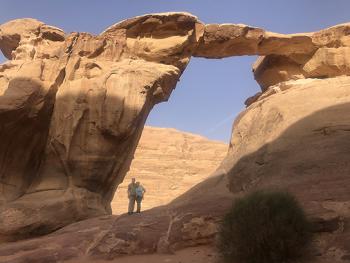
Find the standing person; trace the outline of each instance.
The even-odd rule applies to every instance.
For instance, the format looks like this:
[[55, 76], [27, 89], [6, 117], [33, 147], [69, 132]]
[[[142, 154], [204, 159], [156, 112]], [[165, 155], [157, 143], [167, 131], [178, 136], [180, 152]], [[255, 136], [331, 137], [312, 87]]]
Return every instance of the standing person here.
[[127, 190], [129, 201], [128, 210], [128, 214], [130, 215], [134, 212], [134, 208], [136, 199], [136, 190], [137, 186], [135, 182], [135, 178], [132, 178], [132, 182], [128, 185], [128, 190]]
[[137, 213], [140, 213], [141, 211], [141, 203], [143, 199], [144, 195], [146, 191], [146, 189], [139, 183], [141, 182], [136, 182], [136, 195], [137, 209]]

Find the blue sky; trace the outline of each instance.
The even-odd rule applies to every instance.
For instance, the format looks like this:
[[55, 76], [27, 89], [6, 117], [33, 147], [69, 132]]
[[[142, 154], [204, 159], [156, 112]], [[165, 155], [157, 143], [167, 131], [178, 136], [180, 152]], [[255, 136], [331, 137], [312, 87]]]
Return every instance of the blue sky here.
[[[350, 22], [350, 0], [294, 0], [290, 1], [276, 0], [243, 0], [237, 1], [229, 0], [88, 0], [1, 0], [0, 23], [16, 18], [29, 17], [36, 18], [48, 24], [58, 26], [67, 32], [78, 31], [83, 31], [97, 34], [110, 25], [123, 19], [147, 13], [173, 11], [186, 11], [198, 16], [200, 20], [206, 23], [243, 23], [281, 33], [292, 33], [314, 31], [340, 23]], [[251, 65], [256, 58], [244, 56], [215, 60], [193, 58], [168, 102], [157, 105], [151, 113], [147, 122], [151, 126], [172, 127], [182, 130], [200, 134], [210, 138], [227, 142], [230, 136], [233, 119], [244, 107], [243, 103], [246, 98], [256, 93], [259, 89], [251, 72]], [[5, 59], [0, 55], [0, 62]]]

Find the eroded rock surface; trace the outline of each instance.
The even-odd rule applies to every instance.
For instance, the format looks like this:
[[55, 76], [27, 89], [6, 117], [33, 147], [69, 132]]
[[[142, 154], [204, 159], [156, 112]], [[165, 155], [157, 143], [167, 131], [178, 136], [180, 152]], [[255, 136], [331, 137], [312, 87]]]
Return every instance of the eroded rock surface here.
[[231, 204], [232, 196], [226, 186], [227, 182], [223, 176], [215, 176], [198, 185], [182, 196], [168, 205], [151, 209], [140, 214], [115, 216], [105, 216], [84, 220], [65, 227], [46, 236], [4, 244], [0, 248], [0, 261], [6, 263], [51, 262], [76, 262], [80, 260], [84, 262], [118, 259], [119, 257], [136, 254], [162, 253], [170, 253], [182, 248], [213, 244], [221, 217]]
[[248, 108], [238, 116], [235, 122], [228, 155], [220, 167], [229, 182], [230, 191], [235, 195], [241, 195], [257, 189], [271, 189], [286, 190], [296, 195], [305, 208], [308, 215], [314, 223], [315, 238], [309, 254], [309, 262], [346, 262], [350, 255], [348, 223], [350, 217], [348, 205], [350, 200], [349, 189], [349, 168], [348, 153], [350, 149], [349, 138], [349, 128], [350, 120], [347, 113], [350, 105], [350, 84], [348, 56], [350, 33], [350, 24], [342, 24], [309, 35], [317, 49], [311, 52], [303, 52], [299, 54], [272, 54], [259, 58], [253, 67], [255, 77], [261, 86], [263, 91], [246, 100]]
[[[270, 86], [284, 81], [308, 78], [325, 78], [346, 75], [350, 75], [348, 56], [350, 45], [350, 23], [339, 25], [313, 33], [307, 33], [308, 37], [312, 44], [313, 48], [308, 48], [298, 50], [298, 52], [293, 52], [289, 54], [286, 53], [260, 54], [265, 56], [261, 58], [255, 63], [253, 69], [255, 78], [262, 88], [264, 90]], [[285, 43], [287, 49], [289, 44]]]
[[350, 180], [349, 176], [350, 168], [348, 158], [350, 147], [349, 137], [350, 119], [347, 113], [350, 108], [350, 77], [341, 77], [322, 79], [304, 79], [282, 83], [272, 86], [257, 101], [253, 103], [235, 121], [229, 152], [221, 167], [229, 182], [230, 191], [234, 194], [244, 194], [255, 189], [271, 189], [286, 190], [296, 195], [303, 205], [309, 217], [323, 225], [329, 225], [334, 227], [320, 227], [316, 232], [312, 253], [315, 262], [344, 262], [350, 252], [349, 241], [349, 234], [347, 226], [350, 218], [348, 206], [350, 199], [348, 186]]
[[128, 169], [145, 121], [154, 104], [167, 100], [189, 60], [196, 43], [196, 30], [197, 20], [194, 16], [178, 13], [170, 14], [148, 15], [121, 22], [112, 26], [96, 37], [87, 33], [73, 33], [66, 35], [63, 31], [33, 19], [23, 19], [11, 21], [0, 26], [0, 47], [4, 54], [11, 60], [1, 65], [0, 86], [0, 132], [1, 136], [0, 155], [0, 241], [17, 239], [33, 235], [44, 234], [76, 221], [95, 216], [111, 213], [110, 202], [118, 185], [123, 179]]
[[[71, 225], [44, 237], [1, 245], [0, 258], [2, 262], [56, 261], [82, 257], [111, 259], [127, 254], [167, 252], [183, 247], [210, 243], [214, 240], [220, 218], [230, 206], [232, 199], [255, 189], [270, 188], [289, 190], [298, 197], [315, 224], [316, 237], [312, 254], [314, 262], [345, 262], [350, 256], [348, 232], [350, 192], [348, 188], [349, 123], [350, 83], [348, 57], [350, 42], [350, 24], [343, 24], [313, 33], [284, 35], [240, 24], [205, 25], [192, 15], [184, 13], [168, 13], [141, 16], [115, 24], [96, 37], [87, 33], [74, 33], [67, 35], [61, 30], [31, 19], [15, 20], [0, 26], [0, 48], [9, 60], [0, 67], [0, 181], [0, 242], [48, 233], [76, 221], [92, 217], [98, 217]], [[219, 58], [237, 55], [262, 55], [252, 69], [263, 90], [246, 101], [248, 107], [235, 121], [229, 153], [215, 175], [192, 189], [168, 205], [152, 209], [139, 216], [101, 216], [111, 212], [110, 202], [117, 187], [122, 181], [128, 169], [146, 118], [153, 105], [168, 98], [191, 56]]]

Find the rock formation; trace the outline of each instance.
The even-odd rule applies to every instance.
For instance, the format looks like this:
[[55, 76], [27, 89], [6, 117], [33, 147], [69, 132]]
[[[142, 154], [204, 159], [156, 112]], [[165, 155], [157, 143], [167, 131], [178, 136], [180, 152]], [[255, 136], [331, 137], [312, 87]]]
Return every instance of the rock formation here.
[[[350, 24], [343, 24], [313, 33], [282, 35], [240, 24], [204, 25], [194, 16], [184, 13], [168, 13], [142, 16], [120, 22], [97, 36], [84, 33], [64, 34], [61, 30], [30, 19], [12, 21], [0, 26], [0, 48], [10, 61], [0, 66], [0, 131], [1, 135], [0, 156], [0, 241], [12, 240], [50, 232], [72, 222], [110, 213], [110, 202], [115, 190], [126, 174], [148, 113], [154, 104], [166, 100], [170, 94], [191, 56], [214, 58], [243, 55], [262, 55], [253, 67], [254, 75], [263, 90], [246, 101], [248, 107], [235, 121], [229, 152], [223, 163], [214, 175], [168, 205], [152, 209], [139, 216], [104, 216], [70, 225], [45, 237], [3, 245], [0, 249], [0, 261], [5, 262], [27, 262], [38, 258], [51, 261], [76, 257], [112, 258], [125, 254], [167, 252], [183, 247], [213, 242], [217, 228], [217, 223], [230, 205], [232, 198], [258, 188], [280, 188], [290, 190], [301, 200], [309, 216], [314, 219], [316, 236], [312, 262], [344, 262], [350, 258], [348, 225], [350, 196], [348, 186], [349, 119], [347, 113], [349, 101], [350, 75], [349, 68]], [[19, 250], [24, 252], [10, 257]]]
[[175, 14], [147, 15], [115, 24], [96, 37], [87, 33], [72, 33], [66, 36], [63, 31], [33, 19], [20, 19], [3, 24], [0, 28], [0, 48], [9, 61], [1, 65], [0, 86], [0, 118], [1, 122], [0, 169], [0, 240], [12, 240], [36, 234], [45, 234], [73, 222], [86, 218], [111, 213], [110, 202], [118, 185], [123, 179], [128, 169], [145, 121], [153, 105], [167, 99], [188, 62], [197, 41], [197, 19], [189, 14]]
[[344, 24], [311, 34], [312, 43], [320, 48], [311, 52], [307, 52], [296, 55], [269, 55], [259, 58], [254, 67], [255, 77], [262, 87], [262, 92], [247, 100], [248, 108], [238, 116], [235, 122], [228, 154], [221, 166], [224, 175], [227, 179], [230, 191], [235, 195], [240, 195], [256, 189], [280, 189], [290, 191], [300, 200], [308, 215], [314, 223], [315, 238], [310, 253], [310, 262], [345, 262], [350, 259], [349, 231], [347, 226], [350, 219], [349, 206], [350, 202], [349, 187], [349, 176], [350, 170], [348, 154], [350, 149], [350, 118], [347, 113], [350, 108], [350, 82], [348, 57], [347, 53], [350, 46], [350, 24]]
[[208, 176], [214, 172], [226, 155], [228, 146], [224, 143], [212, 141], [197, 135], [167, 128], [159, 128], [146, 126], [143, 131], [142, 135], [136, 150], [130, 169], [125, 178], [123, 183], [119, 185], [111, 204], [113, 212], [113, 214], [121, 214], [126, 212], [128, 204], [127, 191], [127, 187], [134, 176], [147, 189], [147, 193], [143, 202], [143, 210], [167, 204], [171, 201], [185, 192], [195, 185], [205, 180]]
[[205, 244], [212, 244], [217, 232], [217, 225], [224, 213], [231, 204], [232, 197], [227, 188], [223, 177], [216, 178], [212, 177], [192, 189], [187, 193], [168, 205], [159, 207], [131, 216], [124, 214], [120, 216], [110, 215], [84, 220], [67, 226], [50, 234], [40, 237], [2, 244], [0, 248], [0, 262], [7, 263], [62, 262], [68, 261], [73, 262], [89, 262], [100, 262], [100, 260], [111, 260], [123, 256], [135, 254], [158, 253], [169, 253], [187, 247], [193, 247]]

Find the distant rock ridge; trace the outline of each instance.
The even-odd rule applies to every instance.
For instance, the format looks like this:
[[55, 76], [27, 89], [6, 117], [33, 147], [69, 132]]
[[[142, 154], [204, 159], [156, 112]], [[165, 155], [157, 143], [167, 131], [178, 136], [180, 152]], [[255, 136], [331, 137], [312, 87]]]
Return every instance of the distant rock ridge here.
[[111, 202], [113, 214], [121, 214], [126, 212], [128, 204], [127, 191], [127, 187], [133, 177], [137, 179], [147, 190], [142, 206], [143, 210], [149, 209], [158, 206], [165, 205], [188, 190], [195, 185], [203, 181], [213, 173], [227, 154], [228, 145], [221, 142], [210, 140], [204, 137], [170, 128], [164, 128], [145, 126], [138, 145], [129, 171], [124, 179], [123, 183], [119, 185], [114, 198]]
[[[314, 222], [316, 237], [312, 255], [314, 263], [343, 262], [350, 258], [349, 235], [347, 225], [349, 221], [349, 131], [350, 73], [349, 68], [350, 24], [342, 24], [316, 32], [297, 34], [278, 34], [242, 24], [204, 24], [189, 13], [162, 13], [141, 16], [125, 20], [112, 26], [97, 36], [86, 33], [66, 34], [61, 30], [33, 19], [18, 19], [0, 25], [0, 49], [9, 60], [0, 66], [0, 243], [29, 238], [33, 239], [4, 244], [0, 248], [0, 262], [54, 261], [66, 260], [79, 257], [112, 259], [123, 255], [173, 251], [180, 248], [214, 243], [218, 224], [234, 198], [253, 190], [268, 188], [288, 190], [297, 196]], [[154, 105], [167, 100], [192, 56], [214, 59], [242, 55], [261, 55], [253, 67], [254, 75], [262, 90], [246, 100], [247, 108], [235, 120], [228, 154], [214, 174], [168, 204], [146, 211], [140, 216], [111, 216], [111, 201], [117, 188], [127, 173], [147, 117]], [[32, 237], [53, 233], [42, 237]]]

